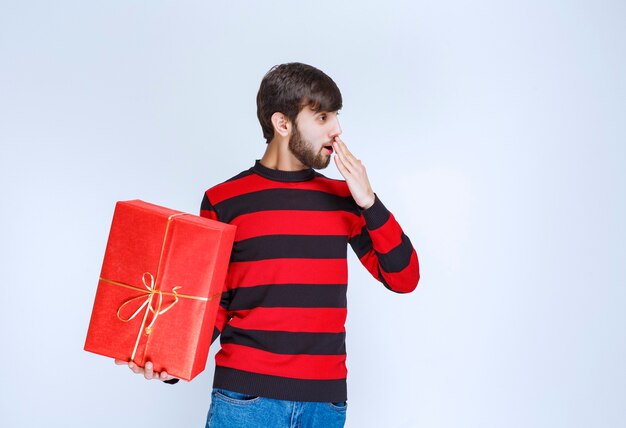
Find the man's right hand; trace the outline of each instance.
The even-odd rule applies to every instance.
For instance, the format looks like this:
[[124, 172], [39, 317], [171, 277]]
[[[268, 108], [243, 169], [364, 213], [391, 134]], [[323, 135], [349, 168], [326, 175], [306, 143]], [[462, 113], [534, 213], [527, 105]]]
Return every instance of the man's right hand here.
[[150, 380], [155, 379], [163, 381], [168, 381], [176, 378], [169, 375], [165, 370], [159, 373], [153, 371], [153, 365], [151, 362], [147, 362], [144, 368], [137, 366], [137, 364], [133, 362], [129, 362], [115, 359], [115, 364], [120, 365], [127, 365], [134, 373], [143, 375], [146, 380]]

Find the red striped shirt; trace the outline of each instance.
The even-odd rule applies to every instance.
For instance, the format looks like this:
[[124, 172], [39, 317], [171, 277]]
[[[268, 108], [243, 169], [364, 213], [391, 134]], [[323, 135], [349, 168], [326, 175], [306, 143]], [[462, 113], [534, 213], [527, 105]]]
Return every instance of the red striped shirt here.
[[419, 265], [415, 250], [395, 219], [378, 198], [372, 207], [362, 211], [355, 203], [345, 182], [329, 179], [312, 170], [289, 172], [268, 169], [257, 161], [254, 167], [206, 191], [202, 202], [201, 215], [236, 225], [237, 230], [226, 283], [215, 327], [215, 334], [221, 333], [221, 348], [216, 357], [216, 373], [213, 386], [249, 394], [294, 401], [346, 401], [345, 336], [347, 273], [347, 246], [351, 246], [363, 264], [374, 277], [390, 290], [403, 293], [413, 291], [419, 279]]

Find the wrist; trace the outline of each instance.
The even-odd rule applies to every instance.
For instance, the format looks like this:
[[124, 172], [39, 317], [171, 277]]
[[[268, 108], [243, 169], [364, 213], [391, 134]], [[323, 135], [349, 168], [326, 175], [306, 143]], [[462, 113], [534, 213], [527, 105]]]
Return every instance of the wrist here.
[[375, 201], [376, 198], [374, 193], [372, 193], [370, 198], [368, 199], [366, 203], [362, 204], [359, 204], [359, 205], [362, 210], [366, 210], [370, 208], [374, 205]]

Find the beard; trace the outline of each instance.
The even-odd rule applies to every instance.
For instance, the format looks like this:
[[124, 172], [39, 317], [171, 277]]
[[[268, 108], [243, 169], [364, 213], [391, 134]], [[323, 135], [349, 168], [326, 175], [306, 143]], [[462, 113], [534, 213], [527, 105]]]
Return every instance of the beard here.
[[311, 143], [303, 138], [296, 124], [294, 127], [294, 132], [290, 138], [288, 145], [288, 148], [291, 152], [301, 163], [310, 168], [319, 169], [324, 169], [329, 165], [331, 157], [330, 155], [326, 155], [322, 153], [323, 148], [316, 153]]

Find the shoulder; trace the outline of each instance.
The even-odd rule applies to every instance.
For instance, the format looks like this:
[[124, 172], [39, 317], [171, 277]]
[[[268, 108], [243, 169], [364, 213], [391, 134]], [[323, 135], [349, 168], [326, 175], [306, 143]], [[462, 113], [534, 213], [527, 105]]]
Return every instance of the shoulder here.
[[253, 168], [248, 168], [250, 169], [245, 170], [226, 180], [221, 182], [221, 183], [215, 185], [209, 189], [207, 190], [210, 190], [216, 188], [221, 187], [229, 183], [231, 183], [249, 176], [253, 174]]
[[253, 174], [253, 168], [241, 172], [230, 178], [219, 183], [214, 185], [206, 190], [207, 195], [208, 194], [222, 188], [231, 186], [236, 185], [238, 181], [250, 176]]
[[315, 171], [315, 175], [313, 181], [318, 188], [322, 191], [340, 196], [346, 197], [351, 195], [349, 189], [345, 180], [329, 178], [319, 172]]
[[241, 172], [234, 176], [222, 182], [211, 187], [205, 191], [205, 198], [207, 198], [214, 204], [246, 192], [246, 190], [255, 180], [256, 175], [252, 167]]

